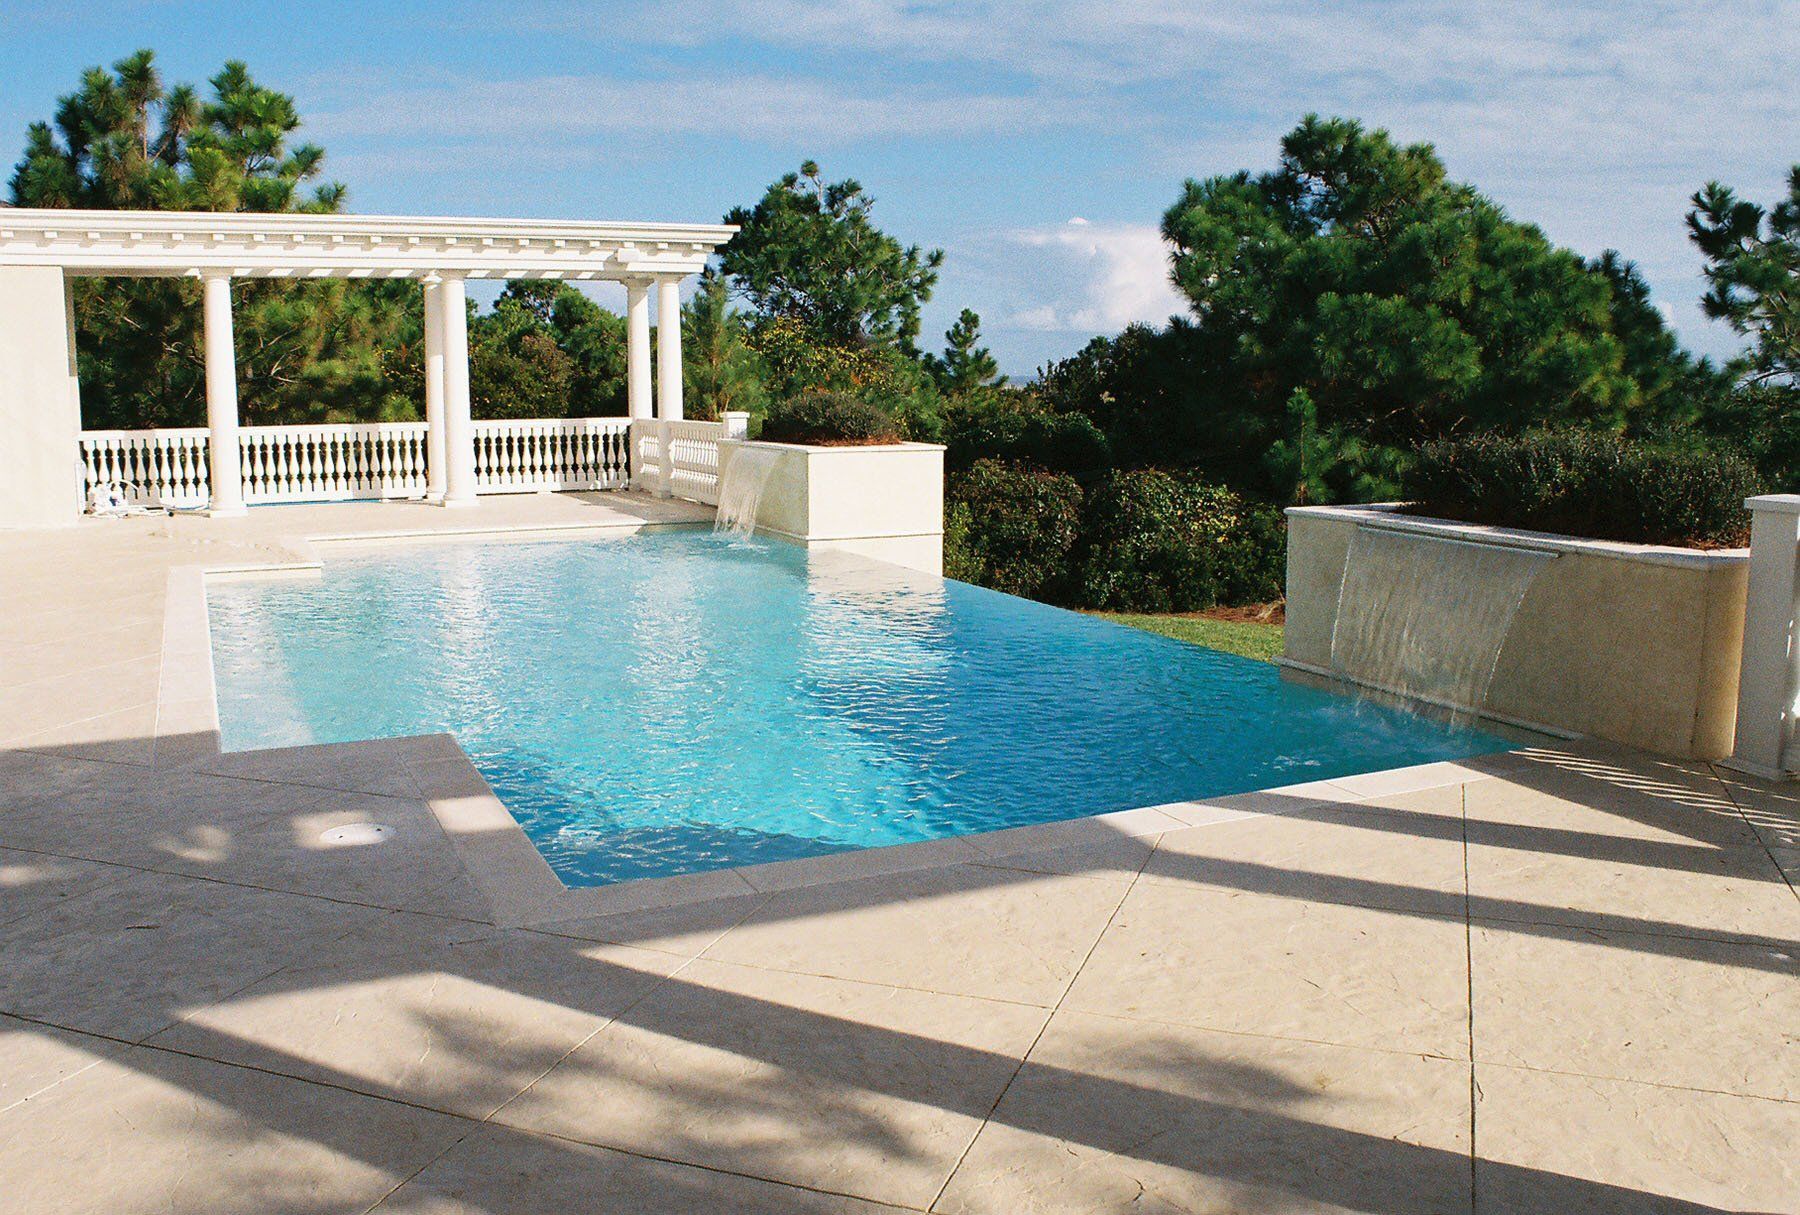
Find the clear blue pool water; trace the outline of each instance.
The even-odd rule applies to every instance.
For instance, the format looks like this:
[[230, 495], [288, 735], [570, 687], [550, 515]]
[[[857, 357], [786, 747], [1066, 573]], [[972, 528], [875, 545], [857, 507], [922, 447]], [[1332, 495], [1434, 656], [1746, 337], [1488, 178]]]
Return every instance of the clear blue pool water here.
[[452, 732], [564, 882], [576, 887], [925, 840], [1501, 750], [1501, 739], [1281, 679], [1278, 669], [1055, 608], [857, 558], [684, 530], [597, 541], [469, 544], [386, 549], [328, 559], [322, 579], [219, 583], [208, 588], [223, 741], [231, 751], [437, 732]]

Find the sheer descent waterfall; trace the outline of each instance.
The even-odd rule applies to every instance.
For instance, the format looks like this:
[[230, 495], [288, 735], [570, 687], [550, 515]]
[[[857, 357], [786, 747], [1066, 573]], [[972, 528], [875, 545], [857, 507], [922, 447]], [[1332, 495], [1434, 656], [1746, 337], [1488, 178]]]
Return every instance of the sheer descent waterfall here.
[[718, 492], [719, 496], [714, 527], [715, 532], [746, 538], [754, 534], [760, 502], [781, 452], [744, 445], [734, 452], [722, 471]]
[[1373, 688], [1463, 712], [1479, 712], [1484, 708], [1499, 654], [1533, 579], [1556, 554], [1359, 526], [1349, 546], [1331, 645], [1331, 667], [1336, 674]]

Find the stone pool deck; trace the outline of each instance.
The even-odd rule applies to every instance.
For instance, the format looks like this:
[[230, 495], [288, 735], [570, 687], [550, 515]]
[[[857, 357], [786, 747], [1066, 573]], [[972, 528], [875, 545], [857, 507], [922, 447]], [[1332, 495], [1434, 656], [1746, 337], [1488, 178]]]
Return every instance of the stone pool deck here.
[[[183, 640], [180, 569], [288, 564], [321, 551], [307, 538], [465, 529], [629, 528], [703, 518], [695, 508], [626, 495], [489, 498], [461, 513], [405, 504], [262, 508], [245, 518], [103, 521], [58, 533], [0, 533], [0, 1212], [1088, 1211], [1800, 1211], [1800, 790], [1586, 742], [1016, 832], [916, 855], [900, 870], [871, 852], [573, 904], [532, 892], [467, 765], [444, 738], [217, 756], [205, 731], [204, 658]], [[325, 847], [322, 831], [369, 820], [395, 828], [381, 846]]]

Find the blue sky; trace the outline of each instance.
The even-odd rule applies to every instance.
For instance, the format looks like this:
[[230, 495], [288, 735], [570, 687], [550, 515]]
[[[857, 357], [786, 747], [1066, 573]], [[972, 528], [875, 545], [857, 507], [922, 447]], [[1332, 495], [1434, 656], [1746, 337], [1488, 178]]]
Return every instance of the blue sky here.
[[943, 275], [925, 322], [930, 345], [962, 306], [974, 307], [1005, 370], [1020, 375], [1132, 320], [1160, 320], [1177, 308], [1154, 227], [1184, 178], [1270, 165], [1280, 136], [1308, 110], [1353, 116], [1438, 147], [1452, 172], [1584, 254], [1614, 246], [1638, 262], [1689, 346], [1718, 356], [1736, 349], [1736, 337], [1699, 314], [1700, 265], [1681, 228], [1687, 195], [1711, 177], [1767, 202], [1800, 154], [1800, 3], [1762, 0], [1725, 5], [1632, 3], [1114, 3], [897, 3], [875, 0], [633, 4], [209, 3], [4, 0], [0, 7], [0, 158], [15, 163], [27, 121], [47, 115], [84, 68], [150, 45], [169, 81], [205, 79], [227, 58], [244, 58], [263, 82], [293, 93], [355, 211], [711, 221], [810, 156], [832, 177], [855, 176], [878, 198], [877, 221], [904, 239], [948, 250]]

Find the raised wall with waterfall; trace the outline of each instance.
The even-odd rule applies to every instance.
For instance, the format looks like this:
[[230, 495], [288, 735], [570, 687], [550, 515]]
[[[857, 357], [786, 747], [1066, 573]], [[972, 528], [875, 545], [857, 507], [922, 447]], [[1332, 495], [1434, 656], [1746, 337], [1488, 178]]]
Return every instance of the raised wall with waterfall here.
[[1392, 507], [1308, 507], [1290, 509], [1285, 664], [1361, 687], [1440, 704], [1454, 711], [1566, 734], [1592, 735], [1682, 757], [1714, 759], [1730, 753], [1744, 615], [1748, 557], [1742, 551], [1704, 552], [1549, 536], [1400, 515]]

